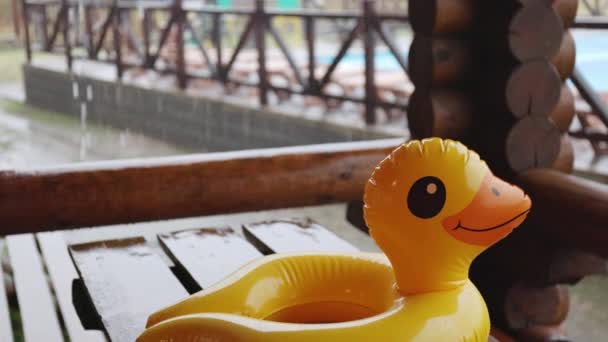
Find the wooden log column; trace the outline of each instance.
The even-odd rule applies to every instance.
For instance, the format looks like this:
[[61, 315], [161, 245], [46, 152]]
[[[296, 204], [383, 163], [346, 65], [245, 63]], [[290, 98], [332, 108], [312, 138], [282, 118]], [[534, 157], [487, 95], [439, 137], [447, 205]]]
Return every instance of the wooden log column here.
[[[605, 219], [608, 206], [608, 188], [586, 182], [568, 174], [573, 171], [574, 152], [567, 132], [574, 116], [574, 97], [565, 82], [573, 71], [576, 53], [574, 39], [568, 29], [574, 22], [578, 5], [578, 0], [505, 0], [497, 1], [449, 0], [409, 0], [410, 16], [415, 35], [410, 50], [409, 62], [411, 78], [417, 88], [408, 107], [409, 128], [414, 138], [437, 136], [459, 139], [478, 151], [496, 174], [521, 185], [533, 199], [532, 216], [520, 229], [478, 258], [470, 274], [489, 305], [493, 325], [523, 341], [568, 341], [567, 332], [562, 328], [569, 306], [568, 285], [590, 274], [606, 272], [605, 249], [603, 242], [608, 241], [608, 225]], [[574, 222], [590, 234], [577, 234], [566, 228]], [[563, 208], [557, 217], [553, 208]]]
[[468, 35], [473, 25], [475, 13], [473, 0], [410, 0], [409, 5], [411, 22], [415, 35], [409, 54], [409, 75], [416, 88], [408, 106], [408, 121], [411, 134], [416, 138], [439, 136], [462, 140], [466, 140], [471, 131], [471, 118], [473, 111], [469, 81], [472, 60], [470, 42]]

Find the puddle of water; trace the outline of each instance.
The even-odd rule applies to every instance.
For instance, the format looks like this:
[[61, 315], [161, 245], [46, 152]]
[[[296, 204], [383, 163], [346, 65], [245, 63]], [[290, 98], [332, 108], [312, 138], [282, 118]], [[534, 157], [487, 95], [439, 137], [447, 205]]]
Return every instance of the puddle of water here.
[[48, 165], [69, 163], [83, 161], [105, 160], [176, 155], [196, 152], [125, 130], [123, 131], [91, 124], [86, 121], [86, 112], [83, 112], [80, 119], [74, 118], [59, 114], [46, 112], [33, 107], [10, 101], [0, 100], [0, 169], [25, 169]]

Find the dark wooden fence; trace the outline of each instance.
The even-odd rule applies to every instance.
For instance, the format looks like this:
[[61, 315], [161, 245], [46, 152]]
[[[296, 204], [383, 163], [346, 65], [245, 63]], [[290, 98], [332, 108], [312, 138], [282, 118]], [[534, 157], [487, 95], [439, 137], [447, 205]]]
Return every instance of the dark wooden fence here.
[[[117, 79], [122, 79], [126, 68], [142, 68], [176, 76], [180, 88], [186, 88], [190, 80], [203, 78], [219, 82], [226, 86], [248, 86], [257, 89], [260, 105], [267, 105], [269, 92], [286, 95], [295, 94], [316, 97], [325, 101], [349, 101], [363, 105], [366, 124], [375, 124], [377, 109], [405, 113], [409, 95], [403, 93], [391, 100], [381, 97], [377, 83], [375, 66], [377, 45], [383, 44], [400, 66], [399, 71], [407, 74], [408, 62], [387, 30], [385, 23], [408, 24], [408, 15], [377, 13], [372, 0], [363, 0], [360, 11], [322, 11], [312, 10], [284, 11], [265, 8], [263, 0], [256, 0], [253, 9], [226, 9], [202, 6], [196, 2], [150, 0], [137, 2], [126, 0], [105, 1], [101, 0], [21, 0], [24, 9], [24, 36], [28, 62], [32, 57], [31, 27], [36, 26], [41, 35], [41, 50], [52, 52], [64, 51], [69, 71], [75, 58], [83, 58], [116, 64]], [[363, 95], [339, 94], [326, 90], [337, 68], [358, 38], [361, 42], [364, 57], [363, 76]], [[342, 21], [351, 23], [342, 36], [336, 55], [325, 66], [318, 65], [317, 43], [319, 36], [316, 26], [321, 21]], [[307, 59], [304, 64], [298, 62], [274, 19], [280, 17], [298, 19], [303, 27]], [[603, 123], [608, 127], [608, 108], [579, 71], [575, 71], [571, 77], [582, 98], [586, 100]], [[270, 82], [267, 38], [271, 38], [286, 61], [291, 80], [287, 86]], [[233, 75], [235, 62], [251, 39], [257, 53], [256, 62], [257, 80], [241, 80]], [[194, 41], [206, 64], [204, 71], [193, 71], [186, 66], [184, 43], [186, 33]], [[232, 50], [225, 49], [225, 16], [238, 16], [244, 19], [244, 29], [238, 36], [236, 45]], [[164, 47], [169, 44], [171, 35], [175, 42], [175, 65], [159, 67], [157, 62]], [[608, 142], [608, 135], [584, 128], [570, 134], [576, 137], [590, 140], [595, 145]], [[608, 29], [608, 22], [603, 18], [579, 18], [572, 28], [597, 29]], [[211, 26], [209, 37], [200, 37], [190, 18], [194, 15], [204, 16]], [[160, 29], [158, 41], [153, 45], [151, 18], [161, 12], [169, 18]], [[143, 12], [140, 29], [125, 32], [122, 28], [132, 12]], [[112, 53], [103, 58], [100, 53], [104, 44], [112, 43]], [[136, 60], [124, 60], [125, 48], [137, 54]], [[74, 31], [84, 28], [84, 42], [74, 38]], [[105, 15], [100, 27], [94, 27], [94, 15]], [[75, 47], [86, 50], [85, 56], [75, 57], [73, 53]], [[39, 23], [31, 23], [28, 19], [34, 12], [38, 15]], [[205, 38], [212, 42], [212, 49], [204, 44]], [[63, 47], [56, 43], [61, 37]], [[78, 13], [84, 13], [81, 19]], [[134, 24], [127, 25], [132, 29]]]
[[[579, 92], [580, 96], [590, 105], [593, 113], [597, 115], [604, 125], [608, 128], [608, 107], [603, 99], [593, 88], [582, 73], [576, 67], [570, 78], [573, 83]], [[608, 134], [589, 131], [584, 128], [575, 132], [570, 132], [570, 135], [575, 137], [584, 138], [590, 141], [597, 153], [602, 149], [604, 154], [608, 153], [608, 148], [601, 149], [597, 146], [601, 143], [608, 143]], [[578, 19], [574, 24], [572, 28], [602, 30], [608, 30], [608, 20], [604, 17], [588, 17], [590, 18]]]
[[[365, 121], [370, 124], [375, 122], [376, 108], [405, 111], [406, 99], [389, 102], [379, 98], [374, 78], [375, 74], [374, 62], [376, 46], [380, 39], [397, 61], [403, 71], [407, 76], [407, 61], [383, 26], [384, 22], [391, 21], [407, 24], [408, 17], [403, 14], [380, 14], [375, 11], [372, 1], [363, 1], [362, 11], [334, 12], [306, 10], [294, 11], [266, 10], [263, 0], [256, 0], [254, 9], [225, 9], [201, 6], [194, 3], [177, 0], [170, 2], [142, 2], [122, 1], [104, 2], [85, 0], [76, 2], [72, 0], [21, 0], [28, 13], [41, 12], [43, 37], [42, 49], [48, 52], [58, 51], [57, 41], [59, 35], [63, 37], [63, 48], [70, 71], [74, 60], [73, 31], [80, 24], [69, 18], [71, 10], [73, 17], [81, 9], [84, 16], [86, 58], [101, 61], [100, 52], [104, 43], [111, 33], [114, 50], [112, 58], [102, 60], [116, 64], [117, 77], [121, 79], [126, 68], [138, 67], [176, 75], [179, 87], [183, 89], [187, 87], [189, 80], [200, 78], [211, 79], [226, 84], [257, 87], [260, 104], [267, 105], [269, 91], [285, 94], [297, 94], [317, 97], [327, 101], [350, 101], [365, 105]], [[325, 90], [339, 64], [357, 39], [361, 39], [364, 53], [364, 96], [342, 95], [333, 94]], [[316, 42], [318, 38], [315, 27], [320, 20], [331, 21], [349, 21], [354, 23], [340, 42], [338, 52], [321, 72], [317, 60]], [[305, 65], [298, 64], [292, 52], [273, 21], [276, 17], [296, 18], [300, 20], [304, 29], [307, 58]], [[268, 37], [272, 38], [286, 60], [294, 82], [289, 86], [281, 86], [271, 83], [267, 67]], [[231, 76], [235, 62], [251, 38], [257, 51], [257, 81], [247, 82]], [[223, 44], [223, 17], [229, 15], [243, 17], [246, 23], [235, 47], [228, 56], [223, 55], [226, 50]], [[184, 40], [186, 32], [197, 45], [207, 65], [207, 71], [194, 73], [188, 70], [185, 59]], [[203, 39], [194, 28], [190, 19], [191, 14], [203, 15], [210, 20], [213, 51], [203, 44]], [[121, 26], [131, 11], [144, 11], [140, 31], [141, 39], [125, 36]], [[171, 35], [175, 38], [176, 53], [174, 66], [160, 69], [156, 65], [162, 49], [168, 42]], [[165, 13], [169, 18], [160, 33], [158, 44], [152, 50], [150, 18], [159, 12]], [[136, 63], [124, 61], [124, 46], [137, 45], [139, 40], [142, 47]], [[28, 21], [26, 17], [25, 36], [28, 61], [33, 56]], [[92, 13], [102, 10], [106, 16], [100, 28], [94, 29]], [[48, 15], [53, 7], [58, 8], [54, 21]]]

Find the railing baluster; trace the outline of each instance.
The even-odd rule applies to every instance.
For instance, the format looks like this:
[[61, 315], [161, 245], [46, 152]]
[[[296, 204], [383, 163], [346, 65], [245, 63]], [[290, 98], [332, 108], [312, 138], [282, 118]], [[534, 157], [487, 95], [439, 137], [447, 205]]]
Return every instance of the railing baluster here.
[[115, 52], [115, 62], [117, 75], [117, 79], [121, 82], [123, 74], [122, 55], [122, 44], [120, 28], [121, 22], [121, 11], [117, 4], [117, 0], [115, 0], [113, 7], [114, 12], [113, 29], [113, 40]]
[[[70, 8], [66, 0], [61, 0], [63, 10], [64, 8], [63, 16], [62, 21], [63, 19], [63, 27], [62, 27], [64, 43], [65, 54], [67, 62], [68, 71], [72, 72], [72, 57], [71, 44], [69, 36], [70, 25], [69, 20], [69, 12]], [[58, 20], [62, 20], [59, 17]]]
[[260, 105], [264, 106], [268, 104], [268, 77], [266, 67], [266, 47], [265, 36], [268, 19], [264, 7], [264, 0], [256, 0], [255, 24], [256, 42], [258, 53], [258, 58], [259, 90]]
[[376, 114], [375, 116], [377, 91], [375, 83], [375, 58], [374, 23], [376, 19], [373, 6], [373, 2], [370, 0], [364, 0], [363, 5], [363, 21], [364, 43], [365, 67], [365, 122], [368, 124], [374, 124], [376, 120]]
[[143, 55], [144, 55], [142, 63], [144, 68], [147, 67], [150, 60], [150, 12], [148, 8], [143, 9], [142, 29], [144, 48]]
[[29, 29], [29, 9], [26, 0], [22, 0], [21, 2], [22, 6], [22, 16], [24, 28], [25, 42], [25, 46], [27, 61], [29, 63], [31, 63], [32, 58], [32, 54], [30, 38]]
[[48, 33], [48, 27], [47, 29], [48, 24], [47, 7], [45, 4], [40, 7], [41, 11], [41, 16], [42, 16], [41, 20], [43, 39], [43, 44], [45, 47], [47, 43], [48, 45], [48, 38], [49, 40]]
[[84, 8], [85, 22], [85, 26], [87, 37], [87, 44], [88, 44], [87, 48], [89, 59], [93, 59], [95, 55], [95, 47], [93, 31], [93, 25], [92, 10], [93, 10], [91, 6], [85, 3]]
[[315, 59], [316, 55], [315, 44], [315, 22], [313, 16], [308, 16], [304, 18], [305, 20], [305, 30], [307, 46], [308, 56], [308, 90], [313, 94], [317, 94], [319, 91], [318, 82], [317, 82], [315, 73], [316, 67], [316, 63]]
[[216, 50], [216, 71], [215, 75], [220, 81], [225, 83], [225, 79], [223, 62], [222, 57], [222, 39], [221, 35], [222, 31], [222, 18], [220, 13], [213, 13], [213, 29], [212, 33], [213, 37], [213, 42], [215, 46]]
[[178, 84], [179, 88], [183, 90], [187, 87], [187, 77], [185, 69], [184, 41], [185, 13], [182, 7], [182, 0], [174, 0], [174, 10], [176, 20], [177, 36], [177, 76]]

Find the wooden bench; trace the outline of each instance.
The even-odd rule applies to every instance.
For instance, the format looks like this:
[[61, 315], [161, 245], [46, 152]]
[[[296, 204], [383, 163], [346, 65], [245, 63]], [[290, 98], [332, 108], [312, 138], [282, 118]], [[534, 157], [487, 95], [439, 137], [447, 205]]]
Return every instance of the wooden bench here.
[[139, 236], [81, 243], [69, 246], [65, 238], [70, 232], [50, 232], [9, 236], [1, 243], [6, 245], [15, 284], [21, 322], [21, 326], [11, 327], [3, 280], [0, 284], [0, 341], [10, 341], [22, 332], [25, 341], [106, 341], [133, 341], [143, 330], [148, 315], [222, 279], [246, 263], [264, 255], [276, 252], [313, 251], [358, 251], [356, 247], [309, 219], [283, 219], [231, 227], [222, 226], [171, 231], [172, 221], [163, 222], [163, 229], [169, 230], [154, 235], [158, 243]]
[[9, 236], [5, 240], [13, 273], [22, 326], [11, 328], [3, 286], [0, 290], [0, 341], [12, 341], [12, 330], [18, 335], [22, 330], [25, 341], [96, 341], [131, 342], [143, 331], [148, 314], [185, 298], [190, 294], [216, 283], [246, 263], [265, 254], [305, 251], [358, 251], [357, 247], [308, 218], [270, 220], [235, 226], [219, 226], [173, 230], [176, 225], [171, 221], [163, 222], [161, 232], [145, 236], [121, 237], [70, 245], [65, 241], [70, 232], [50, 232]]

